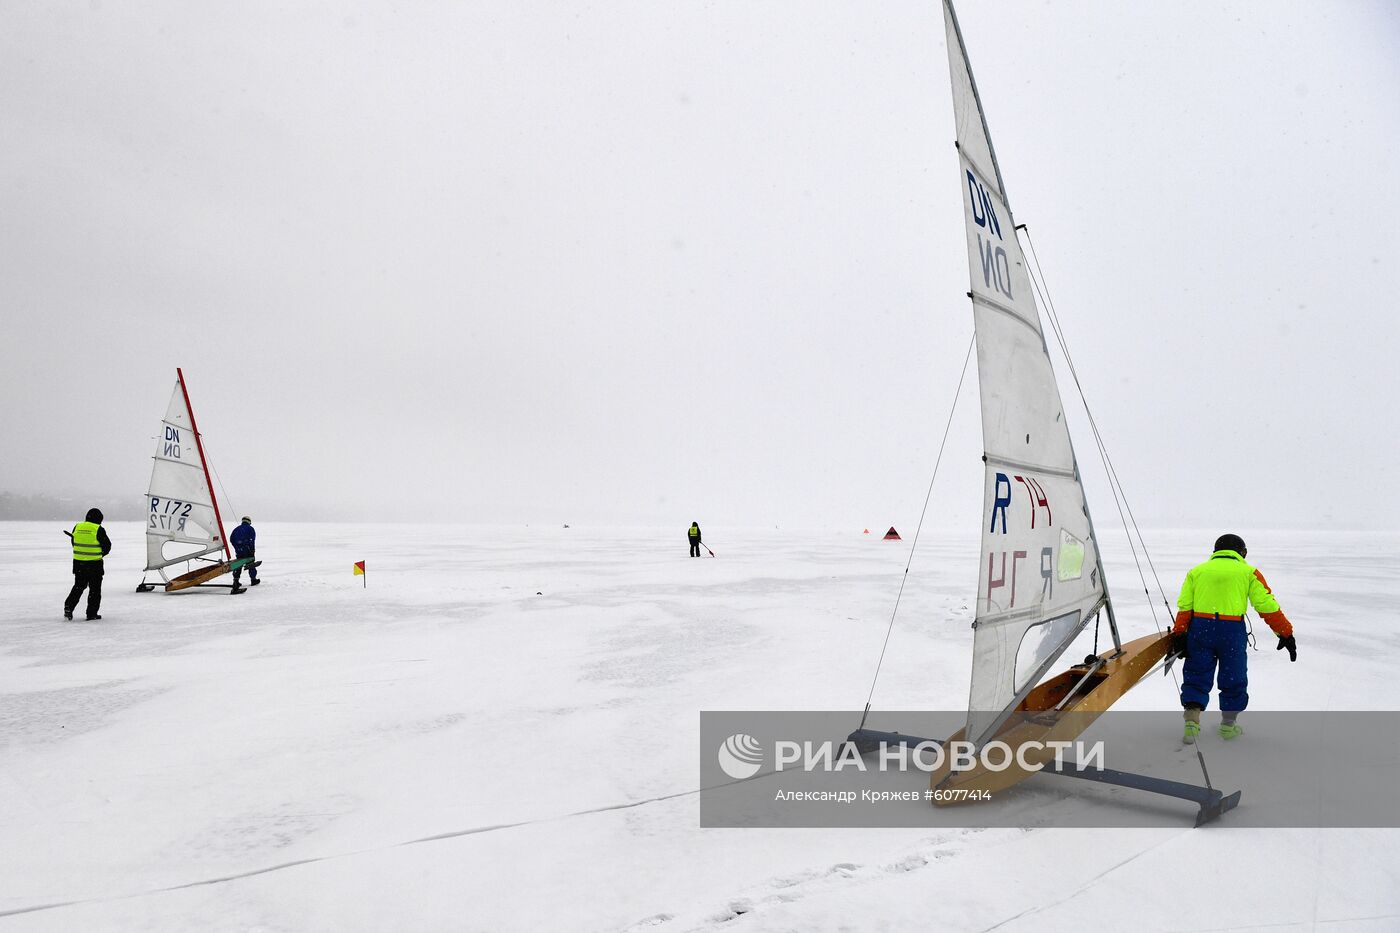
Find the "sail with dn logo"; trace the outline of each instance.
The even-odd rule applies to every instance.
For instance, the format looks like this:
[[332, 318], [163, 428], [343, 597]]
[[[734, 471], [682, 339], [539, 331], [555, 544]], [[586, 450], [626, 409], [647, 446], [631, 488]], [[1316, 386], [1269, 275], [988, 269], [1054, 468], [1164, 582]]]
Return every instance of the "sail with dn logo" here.
[[1076, 635], [1108, 602], [1095, 539], [1059, 391], [1006, 192], [951, 6], [944, 7], [962, 186], [980, 390], [984, 460], [983, 519], [967, 737], [978, 744], [990, 738], [1014, 708], [1041, 679]]

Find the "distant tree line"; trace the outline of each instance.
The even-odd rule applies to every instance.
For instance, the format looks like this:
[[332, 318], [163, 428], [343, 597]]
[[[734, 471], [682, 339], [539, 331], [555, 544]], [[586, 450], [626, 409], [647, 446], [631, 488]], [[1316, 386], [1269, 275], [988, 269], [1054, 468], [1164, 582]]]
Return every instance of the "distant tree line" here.
[[144, 500], [140, 497], [125, 496], [117, 497], [97, 495], [83, 496], [74, 495], [20, 494], [0, 491], [0, 520], [57, 520], [73, 522], [81, 520], [89, 508], [98, 507], [104, 514], [104, 519], [110, 521], [138, 521], [144, 519]]

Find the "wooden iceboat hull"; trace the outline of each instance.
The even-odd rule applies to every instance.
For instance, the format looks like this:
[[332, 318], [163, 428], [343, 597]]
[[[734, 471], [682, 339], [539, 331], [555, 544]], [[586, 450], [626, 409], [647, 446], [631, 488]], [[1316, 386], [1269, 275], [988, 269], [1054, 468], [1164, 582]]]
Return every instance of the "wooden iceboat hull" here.
[[[1106, 710], [1144, 677], [1165, 656], [1170, 644], [1170, 635], [1155, 634], [1124, 643], [1121, 654], [1111, 658], [1112, 651], [1099, 655], [1106, 660], [1089, 678], [1061, 710], [1053, 709], [1084, 677], [1091, 666], [1079, 664], [1035, 687], [993, 738], [1004, 743], [1016, 754], [1026, 742], [1042, 743], [1037, 748], [1025, 750], [1019, 757], [1031, 766], [1053, 764], [1055, 749], [1047, 743], [1075, 740]], [[945, 755], [942, 766], [931, 774], [931, 787], [936, 790], [961, 790], [985, 792], [991, 794], [1015, 785], [1038, 772], [1020, 767], [1014, 754], [1011, 765], [1003, 770], [992, 770], [981, 765], [962, 771], [951, 771], [953, 755]], [[983, 798], [978, 795], [936, 795], [934, 803], [940, 806]], [[949, 743], [966, 739], [963, 729], [948, 738]]]
[[165, 591], [172, 592], [200, 585], [234, 570], [250, 564], [257, 565], [260, 561], [254, 562], [252, 558], [241, 558], [231, 561], [225, 561], [198, 568], [173, 578], [165, 586]]

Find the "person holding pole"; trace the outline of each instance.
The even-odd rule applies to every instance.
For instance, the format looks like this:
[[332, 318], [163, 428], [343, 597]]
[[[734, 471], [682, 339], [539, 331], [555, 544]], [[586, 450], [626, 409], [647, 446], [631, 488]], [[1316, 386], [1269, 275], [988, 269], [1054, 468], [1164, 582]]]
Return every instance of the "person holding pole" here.
[[85, 589], [87, 590], [86, 619], [90, 621], [101, 620], [99, 613], [104, 566], [103, 560], [110, 551], [111, 542], [102, 526], [104, 515], [98, 508], [90, 508], [86, 514], [85, 520], [76, 524], [72, 531], [64, 531], [72, 540], [73, 573], [75, 582], [64, 603], [64, 619], [72, 620], [74, 611]]

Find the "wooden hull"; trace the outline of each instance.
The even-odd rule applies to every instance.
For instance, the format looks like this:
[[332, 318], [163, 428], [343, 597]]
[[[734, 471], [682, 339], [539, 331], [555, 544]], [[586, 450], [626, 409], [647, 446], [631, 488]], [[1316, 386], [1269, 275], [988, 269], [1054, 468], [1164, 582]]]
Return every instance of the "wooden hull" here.
[[229, 572], [231, 568], [227, 562], [219, 562], [187, 572], [171, 579], [164, 587], [167, 592], [176, 591], [199, 585]]
[[165, 586], [165, 591], [169, 592], [176, 591], [200, 585], [253, 562], [251, 558], [240, 558], [233, 561], [224, 561], [198, 568], [173, 578]]
[[[1106, 710], [1144, 677], [1165, 655], [1170, 644], [1170, 635], [1158, 634], [1140, 638], [1124, 644], [1122, 654], [1110, 659], [1111, 651], [1101, 655], [1105, 662], [1060, 710], [1053, 709], [1084, 677], [1090, 668], [1085, 664], [1077, 665], [1037, 686], [996, 733], [993, 740], [1004, 742], [1013, 752], [1020, 753], [1026, 742], [1040, 742], [1040, 747], [1025, 750], [1019, 757], [1031, 766], [1053, 763], [1055, 750], [1046, 743], [1061, 741], [1072, 741], [1080, 735]], [[1038, 772], [1019, 767], [1014, 756], [1011, 766], [997, 772], [979, 765], [969, 770], [951, 771], [951, 755], [946, 755], [942, 766], [931, 774], [931, 787], [936, 790], [959, 790], [995, 792], [1011, 787]], [[958, 730], [947, 742], [964, 741], [964, 730]], [[935, 798], [935, 805], [944, 806], [960, 800]]]

